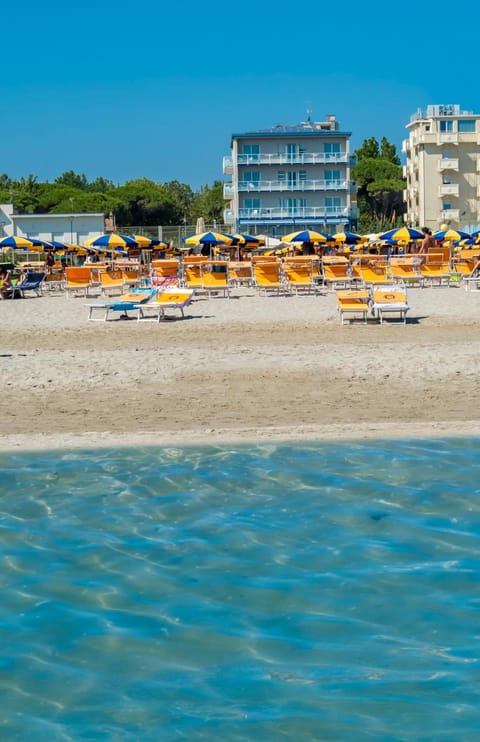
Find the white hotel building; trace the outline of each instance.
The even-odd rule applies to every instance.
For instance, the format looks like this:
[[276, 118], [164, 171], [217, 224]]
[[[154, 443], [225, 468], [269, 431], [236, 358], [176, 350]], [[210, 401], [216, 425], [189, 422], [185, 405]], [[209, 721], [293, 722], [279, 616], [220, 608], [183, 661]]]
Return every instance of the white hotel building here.
[[419, 110], [413, 115], [408, 126], [409, 138], [404, 140], [402, 150], [406, 155], [405, 175], [407, 182], [404, 196], [407, 206], [405, 221], [412, 226], [426, 226], [435, 231], [445, 224], [453, 228], [471, 231], [478, 228], [480, 219], [480, 114], [460, 110], [460, 106], [456, 104], [443, 105], [429, 105], [425, 111]]
[[292, 126], [278, 125], [270, 129], [231, 135], [231, 155], [224, 158], [223, 173], [232, 176], [231, 183], [224, 183], [224, 198], [230, 202], [224, 213], [224, 222], [234, 231], [266, 234], [279, 237], [293, 231], [309, 228], [330, 233], [345, 229], [356, 230], [358, 225], [358, 210], [356, 202], [356, 184], [351, 181], [350, 171], [354, 162], [350, 150], [350, 132], [341, 131], [335, 115], [328, 115], [325, 122], [307, 122]]

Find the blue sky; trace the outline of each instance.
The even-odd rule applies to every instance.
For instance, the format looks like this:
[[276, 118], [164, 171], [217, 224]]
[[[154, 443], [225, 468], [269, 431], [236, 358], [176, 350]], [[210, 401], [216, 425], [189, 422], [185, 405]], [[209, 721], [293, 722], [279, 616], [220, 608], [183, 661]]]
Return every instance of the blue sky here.
[[51, 180], [70, 168], [92, 179], [100, 175], [119, 183], [143, 176], [161, 183], [176, 179], [195, 188], [223, 178], [222, 156], [229, 154], [230, 134], [305, 120], [308, 107], [314, 120], [324, 120], [325, 114], [335, 113], [343, 131], [351, 131], [353, 149], [370, 136], [385, 137], [400, 149], [411, 114], [429, 104], [458, 103], [462, 109], [480, 112], [476, 41], [480, 19], [479, 5], [461, 0], [442, 11], [437, 2], [358, 2], [286, 4], [269, 0], [250, 5], [190, 2], [162, 4], [151, 0], [128, 6], [109, 0], [84, 0], [83, 4], [27, 1], [20, 5], [8, 4], [2, 11], [3, 60], [0, 170], [15, 178], [33, 173], [40, 180]]

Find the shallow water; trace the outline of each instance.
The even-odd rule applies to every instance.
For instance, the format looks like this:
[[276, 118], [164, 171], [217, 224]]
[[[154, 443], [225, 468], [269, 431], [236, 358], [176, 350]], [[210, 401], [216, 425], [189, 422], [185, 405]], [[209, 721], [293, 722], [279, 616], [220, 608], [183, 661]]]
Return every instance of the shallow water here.
[[0, 500], [1, 580], [0, 739], [65, 740], [279, 740], [471, 740], [480, 737], [479, 649], [480, 631], [480, 470], [477, 440], [453, 439], [352, 444], [259, 445], [246, 447], [173, 448], [1, 455], [2, 483]]

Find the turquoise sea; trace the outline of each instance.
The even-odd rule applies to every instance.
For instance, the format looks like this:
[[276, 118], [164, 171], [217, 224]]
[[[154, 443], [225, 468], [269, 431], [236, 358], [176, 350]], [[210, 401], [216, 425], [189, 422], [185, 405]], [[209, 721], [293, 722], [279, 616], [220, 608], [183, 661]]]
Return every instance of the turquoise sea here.
[[480, 740], [480, 463], [478, 439], [349, 443], [267, 444], [233, 447], [148, 448], [71, 452], [1, 454], [0, 531], [1, 544], [0, 661], [0, 740], [9, 740], [385, 740]]

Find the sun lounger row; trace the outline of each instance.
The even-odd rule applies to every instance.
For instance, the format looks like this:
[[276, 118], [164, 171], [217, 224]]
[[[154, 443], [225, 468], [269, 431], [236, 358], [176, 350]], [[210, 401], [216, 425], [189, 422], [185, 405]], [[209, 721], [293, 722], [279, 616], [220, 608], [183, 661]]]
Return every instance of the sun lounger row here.
[[389, 257], [361, 256], [351, 261], [341, 257], [322, 258], [322, 267], [324, 282], [333, 289], [350, 286], [365, 287], [384, 284], [388, 280], [400, 281], [411, 286], [415, 285], [422, 286], [447, 285], [454, 279], [458, 280], [456, 271], [442, 253], [437, 254], [433, 253], [426, 256], [413, 255], [402, 257]]

